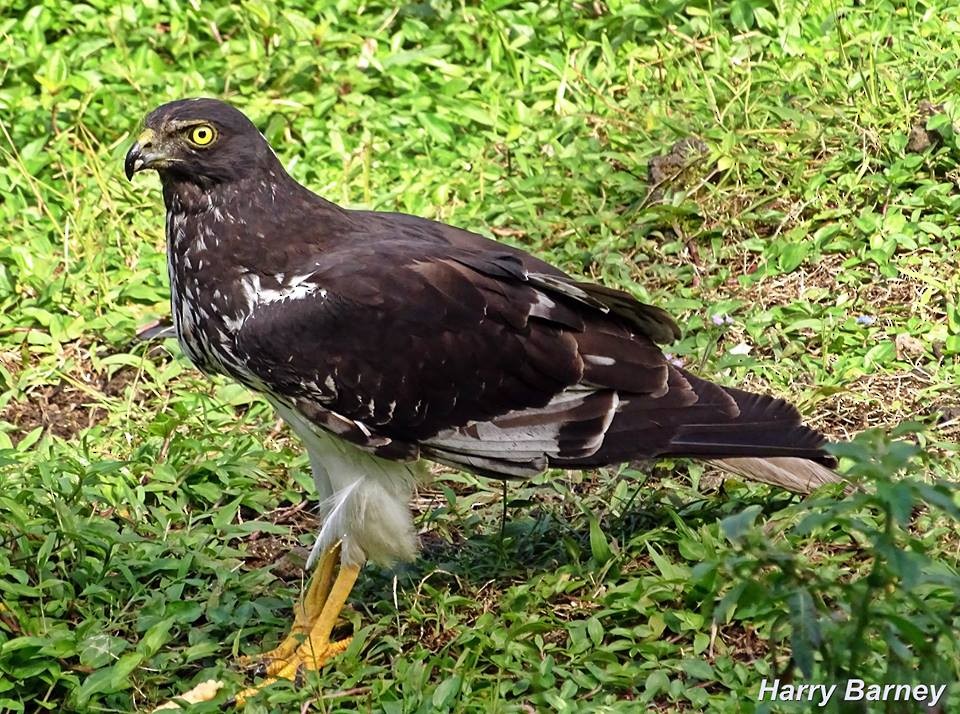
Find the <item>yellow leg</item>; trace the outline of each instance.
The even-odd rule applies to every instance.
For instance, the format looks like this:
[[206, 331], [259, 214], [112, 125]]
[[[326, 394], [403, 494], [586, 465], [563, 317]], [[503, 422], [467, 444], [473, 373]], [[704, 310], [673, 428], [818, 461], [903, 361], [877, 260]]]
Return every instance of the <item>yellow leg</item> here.
[[289, 633], [279, 646], [268, 652], [251, 657], [247, 656], [239, 658], [238, 663], [242, 668], [257, 665], [266, 665], [268, 669], [278, 663], [281, 667], [307, 637], [314, 623], [320, 615], [331, 589], [334, 578], [334, 570], [340, 556], [341, 547], [338, 542], [334, 547], [324, 553], [303, 597], [294, 607], [295, 619]]
[[352, 638], [330, 643], [330, 636], [333, 629], [359, 574], [360, 567], [355, 565], [344, 566], [342, 565], [327, 595], [321, 611], [310, 627], [305, 640], [297, 645], [289, 656], [282, 660], [275, 661], [268, 669], [268, 678], [255, 687], [246, 690], [235, 697], [237, 706], [242, 707], [248, 698], [279, 679], [294, 679], [301, 667], [310, 670], [317, 670], [333, 657], [346, 649]]

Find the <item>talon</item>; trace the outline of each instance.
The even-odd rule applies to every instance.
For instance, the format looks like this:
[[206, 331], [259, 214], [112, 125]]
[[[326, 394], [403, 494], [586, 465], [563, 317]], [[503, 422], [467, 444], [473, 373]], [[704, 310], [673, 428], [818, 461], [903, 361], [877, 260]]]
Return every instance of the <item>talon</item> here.
[[306, 671], [318, 670], [349, 646], [352, 636], [332, 643], [330, 637], [359, 572], [359, 565], [342, 565], [334, 578], [334, 564], [339, 560], [340, 548], [338, 544], [325, 553], [317, 572], [296, 612], [295, 622], [291, 632], [277, 648], [257, 658], [245, 657], [238, 659], [241, 666], [257, 663], [257, 671], [264, 671], [267, 677], [258, 684], [237, 694], [233, 701], [236, 707], [242, 708], [247, 700], [280, 679], [302, 683]]

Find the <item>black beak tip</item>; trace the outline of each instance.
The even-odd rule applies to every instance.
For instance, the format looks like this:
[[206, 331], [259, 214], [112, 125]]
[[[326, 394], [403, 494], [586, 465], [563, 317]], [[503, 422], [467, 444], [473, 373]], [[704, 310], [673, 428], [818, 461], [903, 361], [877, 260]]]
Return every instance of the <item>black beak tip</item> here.
[[128, 180], [132, 180], [135, 173], [142, 168], [143, 160], [141, 157], [141, 148], [139, 144], [134, 144], [128, 152], [125, 158], [124, 165], [124, 171]]

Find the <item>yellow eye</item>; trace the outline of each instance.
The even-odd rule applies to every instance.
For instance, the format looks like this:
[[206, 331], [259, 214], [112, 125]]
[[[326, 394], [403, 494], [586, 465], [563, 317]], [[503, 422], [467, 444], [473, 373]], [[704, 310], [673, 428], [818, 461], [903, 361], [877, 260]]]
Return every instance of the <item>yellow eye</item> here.
[[189, 137], [192, 143], [198, 146], [206, 146], [212, 143], [216, 137], [216, 133], [212, 126], [203, 124], [194, 127], [190, 130]]

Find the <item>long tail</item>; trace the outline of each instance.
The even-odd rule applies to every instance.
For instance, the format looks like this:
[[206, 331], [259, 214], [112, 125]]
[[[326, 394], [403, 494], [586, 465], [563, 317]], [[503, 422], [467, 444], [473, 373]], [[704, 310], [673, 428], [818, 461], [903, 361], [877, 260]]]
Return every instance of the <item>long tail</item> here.
[[809, 493], [821, 485], [843, 480], [833, 469], [837, 461], [822, 448], [827, 443], [823, 434], [803, 424], [801, 415], [795, 407], [783, 400], [709, 382], [681, 369], [671, 369], [667, 393], [656, 397], [621, 395], [620, 409], [607, 430], [602, 446], [593, 455], [568, 460], [561, 465], [595, 466], [642, 458], [671, 455], [703, 459], [714, 463], [723, 470], [799, 493]]

